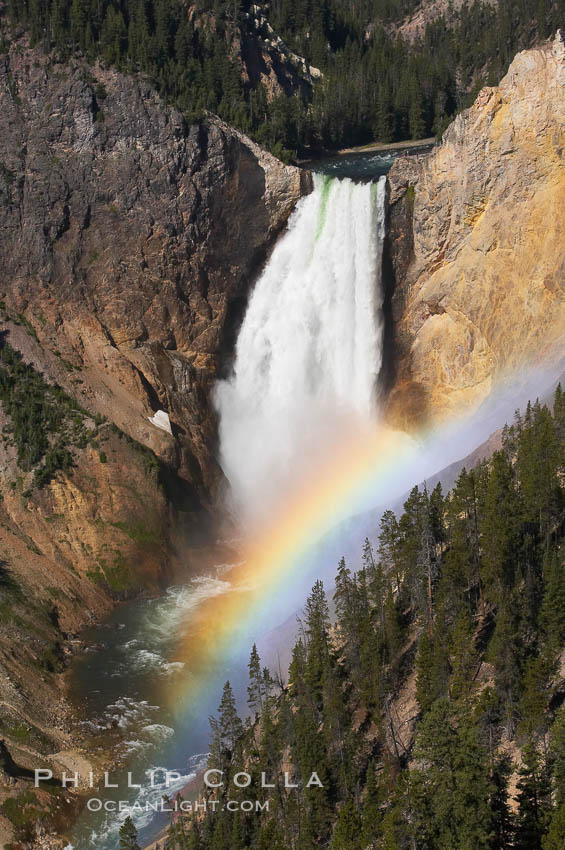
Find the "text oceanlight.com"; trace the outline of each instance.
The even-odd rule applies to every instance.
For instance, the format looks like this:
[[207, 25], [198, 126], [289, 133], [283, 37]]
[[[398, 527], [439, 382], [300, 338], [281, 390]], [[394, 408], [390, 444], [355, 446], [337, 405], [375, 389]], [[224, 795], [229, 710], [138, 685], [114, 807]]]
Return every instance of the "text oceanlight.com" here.
[[103, 800], [94, 797], [87, 800], [87, 809], [92, 812], [126, 812], [131, 815], [146, 813], [178, 813], [231, 811], [254, 812], [269, 811], [269, 801], [252, 800], [236, 800], [220, 801], [215, 799], [191, 801], [178, 798], [171, 800], [164, 797], [156, 801], [136, 802], [109, 800]]

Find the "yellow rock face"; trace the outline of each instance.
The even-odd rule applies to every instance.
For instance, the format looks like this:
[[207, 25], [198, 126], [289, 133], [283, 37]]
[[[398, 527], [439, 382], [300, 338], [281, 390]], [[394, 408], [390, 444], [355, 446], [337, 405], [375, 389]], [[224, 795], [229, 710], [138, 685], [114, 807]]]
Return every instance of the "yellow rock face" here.
[[429, 156], [395, 163], [389, 177], [392, 202], [399, 198], [407, 185], [413, 186], [413, 257], [402, 285], [398, 333], [404, 348], [397, 384], [390, 398], [390, 418], [405, 426], [416, 417], [433, 422], [476, 408], [502, 378], [526, 367], [561, 360], [565, 350], [565, 47], [559, 36], [553, 44], [518, 54], [499, 87], [482, 89], [473, 107], [456, 118], [439, 145]]

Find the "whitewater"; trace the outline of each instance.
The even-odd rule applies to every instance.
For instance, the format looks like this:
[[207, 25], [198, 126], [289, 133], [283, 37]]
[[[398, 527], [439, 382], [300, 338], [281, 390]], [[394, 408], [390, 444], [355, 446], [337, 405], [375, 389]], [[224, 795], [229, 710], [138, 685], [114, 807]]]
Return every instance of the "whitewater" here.
[[363, 431], [373, 427], [378, 415], [377, 379], [381, 367], [383, 333], [381, 265], [385, 225], [385, 177], [374, 183], [356, 183], [351, 180], [315, 175], [313, 192], [300, 201], [253, 291], [238, 338], [232, 376], [215, 387], [215, 402], [219, 415], [220, 461], [227, 479], [232, 510], [246, 523], [263, 518], [300, 486], [297, 477], [307, 478], [343, 438], [344, 432]]

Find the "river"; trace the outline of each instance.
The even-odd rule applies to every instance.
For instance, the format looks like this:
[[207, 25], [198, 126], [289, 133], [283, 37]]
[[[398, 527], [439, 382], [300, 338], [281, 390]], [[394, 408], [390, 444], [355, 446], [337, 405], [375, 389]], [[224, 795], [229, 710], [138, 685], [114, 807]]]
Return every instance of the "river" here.
[[[94, 789], [88, 806], [112, 808], [122, 801], [122, 812], [85, 810], [68, 839], [77, 850], [115, 850], [120, 826], [127, 814], [132, 814], [142, 846], [153, 840], [167, 825], [169, 814], [151, 812], [151, 804], [189, 784], [205, 764], [209, 740], [209, 716], [216, 710], [224, 681], [229, 679], [244, 714], [249, 651], [253, 643], [271, 631], [265, 662], [286, 665], [285, 649], [295, 634], [294, 615], [322, 565], [327, 563], [330, 577], [346, 545], [310, 518], [310, 528], [300, 528], [334, 484], [324, 480], [324, 492], [313, 490], [309, 503], [299, 504], [309, 482], [296, 482], [293, 475], [284, 485], [296, 488], [289, 502], [298, 503], [296, 515], [281, 523], [282, 531], [264, 541], [263, 551], [246, 557], [248, 563], [218, 566], [213, 572], [169, 589], [161, 598], [130, 602], [114, 611], [107, 620], [83, 635], [88, 650], [73, 663], [70, 695], [81, 717], [86, 749], [94, 765], [107, 763], [109, 753], [116, 766], [109, 779], [119, 788]], [[260, 469], [249, 489], [260, 494], [263, 504], [269, 504], [267, 489], [283, 492], [282, 475], [319, 449], [304, 442], [304, 414], [319, 438], [326, 422], [338, 409], [343, 420], [353, 411], [357, 428], [372, 429], [375, 412], [371, 396], [380, 355], [381, 333], [378, 262], [383, 239], [384, 185], [373, 189], [346, 182], [329, 190], [326, 182], [317, 178], [314, 196], [301, 202], [285, 236], [281, 237], [257, 288], [264, 287], [263, 302], [255, 302], [259, 326], [273, 327], [268, 358], [254, 354], [255, 331], [249, 333], [248, 355], [244, 343], [239, 350], [255, 373], [226, 387], [232, 413], [221, 414], [226, 429], [254, 443], [265, 442], [241, 414], [252, 403], [245, 391], [262, 381], [260, 421], [273, 436], [270, 456], [260, 455]], [[315, 170], [330, 176], [375, 183], [390, 169], [394, 153], [341, 156], [311, 164]], [[224, 437], [225, 456], [234, 478], [245, 479], [249, 462], [240, 463], [240, 445]], [[149, 779], [147, 771], [163, 768], [179, 773], [170, 788]], [[280, 408], [280, 373], [291, 388]], [[337, 524], [345, 518], [328, 503], [327, 518]], [[281, 293], [283, 308], [277, 315], [270, 292]], [[301, 387], [299, 419], [295, 417], [296, 387]], [[324, 458], [335, 457], [338, 447], [328, 444]], [[295, 261], [298, 247], [311, 264]], [[274, 457], [284, 441], [288, 457]], [[273, 413], [283, 430], [269, 427]], [[290, 336], [294, 342], [290, 358], [286, 341]], [[272, 397], [273, 410], [264, 408]], [[263, 373], [267, 361], [272, 372]], [[320, 470], [311, 469], [314, 480]]]
[[[182, 709], [176, 700], [181, 679], [183, 693], [190, 694], [191, 667], [197, 667], [198, 642], [186, 653], [181, 648], [190, 637], [191, 613], [206, 601], [229, 591], [229, 585], [221, 576], [225, 568], [219, 568], [217, 574], [194, 578], [183, 586], [169, 588], [161, 598], [130, 602], [114, 611], [106, 621], [84, 633], [87, 650], [74, 664], [71, 697], [81, 717], [89, 718], [81, 723], [87, 750], [95, 766], [99, 757], [104, 764], [110, 752], [118, 767], [112, 771], [108, 780], [120, 788], [92, 792], [92, 807], [100, 798], [107, 806], [118, 800], [138, 805], [131, 810], [143, 844], [149, 842], [166, 825], [168, 815], [139, 812], [148, 801], [160, 799], [164, 792], [172, 793], [186, 785], [205, 764], [209, 735], [208, 716], [215, 711], [224, 681], [230, 677], [239, 693], [243, 691], [242, 674], [246, 669], [246, 657], [218, 658], [217, 668], [209, 667], [206, 691], [199, 687], [197, 700], [183, 699]], [[86, 809], [69, 838], [74, 847], [106, 850], [117, 846], [119, 825], [130, 811], [124, 810], [120, 817], [111, 812], [90, 812]], [[179, 772], [181, 777], [167, 789], [157, 780], [153, 789], [145, 771], [160, 767]], [[143, 784], [142, 789], [127, 789], [127, 771], [132, 773], [132, 784]]]

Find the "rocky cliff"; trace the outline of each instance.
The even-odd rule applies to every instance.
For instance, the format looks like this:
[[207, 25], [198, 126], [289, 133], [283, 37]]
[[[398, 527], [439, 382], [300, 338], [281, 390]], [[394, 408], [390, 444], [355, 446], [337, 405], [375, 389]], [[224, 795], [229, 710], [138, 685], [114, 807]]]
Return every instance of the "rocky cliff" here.
[[388, 244], [393, 295], [395, 384], [390, 397], [390, 420], [404, 427], [424, 418], [435, 421], [480, 405], [499, 380], [528, 364], [551, 362], [563, 356], [565, 325], [565, 255], [563, 248], [565, 221], [565, 46], [559, 34], [553, 43], [518, 54], [499, 86], [482, 89], [473, 106], [458, 116], [430, 155], [397, 159], [389, 173], [390, 213]]
[[[214, 437], [207, 400], [210, 383], [228, 346], [240, 304], [273, 239], [308, 184], [302, 171], [286, 166], [213, 117], [191, 128], [177, 110], [165, 108], [146, 82], [76, 62], [64, 67], [20, 45], [3, 58], [0, 65], [0, 101], [3, 129], [0, 139], [0, 292], [7, 306], [26, 319], [44, 348], [58, 353], [70, 366], [66, 386], [92, 410], [107, 416], [177, 469], [202, 494], [212, 488], [215, 472], [209, 451]], [[172, 435], [148, 422], [159, 408], [169, 413]]]
[[71, 636], [82, 625], [106, 612], [115, 600], [144, 589], [154, 592], [191, 560], [189, 548], [205, 545], [206, 512], [219, 476], [213, 456], [215, 428], [209, 401], [209, 389], [222, 363], [228, 362], [236, 327], [251, 283], [299, 197], [311, 187], [304, 172], [288, 167], [212, 116], [190, 127], [180, 112], [165, 105], [146, 81], [75, 61], [63, 66], [21, 42], [0, 58], [0, 416], [2, 431], [0, 446], [0, 689], [0, 766], [14, 782], [41, 758], [68, 751], [73, 744], [65, 729], [66, 706], [60, 699], [60, 679]]
[[[241, 68], [242, 79], [255, 90], [260, 85], [264, 86], [267, 99], [270, 100], [282, 94], [291, 95], [301, 92], [310, 98], [313, 84], [322, 76], [320, 70], [311, 65], [302, 57], [291, 51], [269, 23], [269, 6], [265, 3], [253, 4], [243, 15], [241, 27], [232, 26], [232, 56]], [[202, 10], [197, 17], [195, 7], [192, 7], [190, 13], [196, 24], [214, 32], [217, 23], [213, 15]]]

